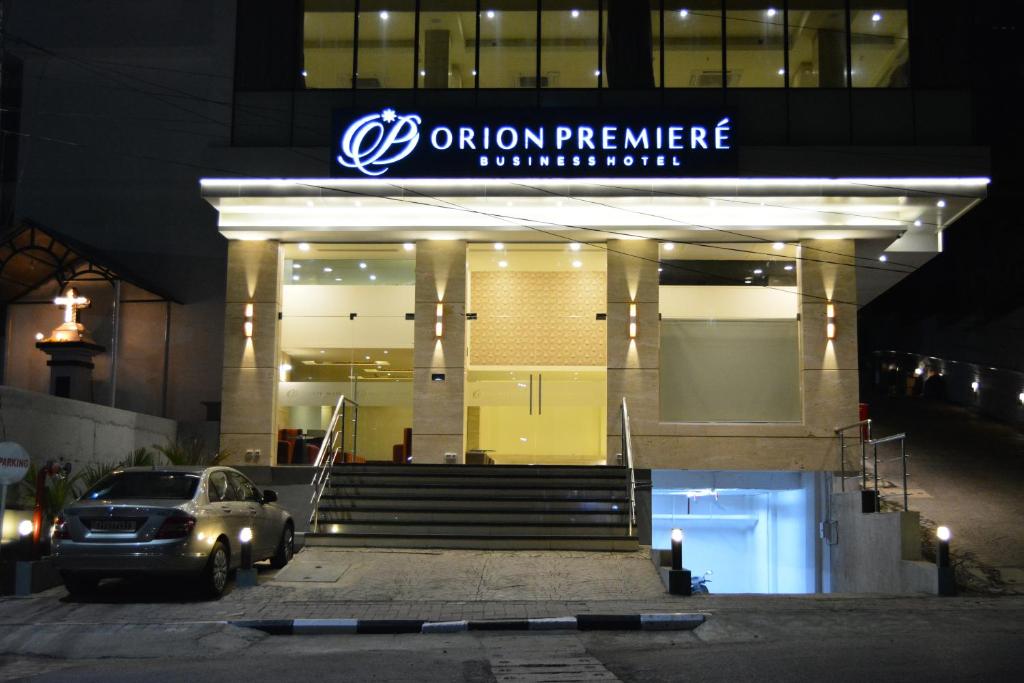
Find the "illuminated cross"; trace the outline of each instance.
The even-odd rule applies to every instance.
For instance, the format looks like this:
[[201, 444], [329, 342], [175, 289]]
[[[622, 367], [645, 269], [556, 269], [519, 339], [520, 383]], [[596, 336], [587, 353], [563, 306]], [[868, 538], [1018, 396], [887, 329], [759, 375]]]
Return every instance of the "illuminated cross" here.
[[65, 307], [64, 318], [64, 323], [77, 323], [77, 310], [89, 306], [90, 300], [84, 297], [77, 296], [73, 288], [69, 288], [63, 297], [58, 297], [53, 300], [56, 305]]

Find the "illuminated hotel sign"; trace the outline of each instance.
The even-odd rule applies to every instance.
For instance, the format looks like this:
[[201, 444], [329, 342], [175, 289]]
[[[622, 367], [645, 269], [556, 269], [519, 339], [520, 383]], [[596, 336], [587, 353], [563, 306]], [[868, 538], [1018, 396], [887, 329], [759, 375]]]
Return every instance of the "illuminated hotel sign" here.
[[731, 176], [736, 174], [735, 129], [728, 115], [695, 115], [608, 109], [496, 110], [408, 110], [386, 107], [376, 111], [335, 111], [331, 166], [332, 176], [375, 178], [582, 177], [646, 177]]

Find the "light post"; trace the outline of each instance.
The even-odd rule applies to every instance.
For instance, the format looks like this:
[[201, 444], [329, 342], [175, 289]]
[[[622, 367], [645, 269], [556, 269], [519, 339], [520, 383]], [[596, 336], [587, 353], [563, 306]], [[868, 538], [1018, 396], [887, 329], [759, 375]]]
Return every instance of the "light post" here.
[[671, 531], [671, 564], [669, 568], [661, 568], [663, 582], [667, 585], [670, 595], [688, 596], [692, 595], [691, 572], [683, 568], [682, 555], [682, 550], [684, 535], [682, 529], [674, 527]]

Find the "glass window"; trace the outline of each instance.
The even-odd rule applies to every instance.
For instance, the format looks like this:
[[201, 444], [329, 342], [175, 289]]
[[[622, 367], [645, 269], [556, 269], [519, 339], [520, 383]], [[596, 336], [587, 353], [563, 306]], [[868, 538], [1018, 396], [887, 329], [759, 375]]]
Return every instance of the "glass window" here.
[[661, 65], [661, 15], [656, 2], [652, 4], [651, 18], [652, 40], [652, 66], [655, 84], [655, 87], [661, 87], [662, 82]]
[[905, 1], [869, 2], [862, 0], [851, 0], [851, 77], [853, 87], [909, 87], [909, 76], [908, 21]]
[[483, 0], [481, 6], [480, 29], [480, 87], [491, 88], [533, 88], [537, 86], [537, 23], [537, 0]]
[[244, 476], [230, 471], [228, 474], [230, 482], [234, 489], [236, 499], [244, 501], [260, 502], [260, 496], [256, 488]]
[[667, 0], [665, 4], [664, 25], [665, 87], [722, 87], [722, 43], [721, 2], [717, 0], [698, 0], [694, 3], [683, 0]]
[[421, 0], [418, 86], [426, 88], [474, 88], [476, 78], [476, 0]]
[[362, 0], [360, 4], [356, 88], [411, 88], [413, 84], [415, 29], [415, 3], [411, 0]]
[[541, 87], [566, 88], [597, 87], [600, 67], [598, 35], [599, 11], [597, 0], [544, 0], [542, 4], [541, 21]]
[[662, 317], [661, 332], [660, 399], [662, 421], [686, 422], [797, 422], [801, 420], [798, 303], [795, 252], [790, 246], [776, 252], [769, 244], [731, 245], [729, 251], [696, 245], [677, 246], [672, 252], [662, 247], [659, 311]]
[[115, 472], [105, 477], [84, 494], [83, 498], [95, 500], [150, 499], [162, 499], [185, 500], [191, 499], [195, 493], [199, 480], [199, 475], [177, 472], [160, 472]]
[[227, 501], [236, 499], [234, 490], [229, 485], [225, 471], [218, 470], [211, 473], [208, 480], [208, 497], [211, 502]]
[[[358, 402], [357, 442], [352, 444], [352, 430], [346, 430], [345, 452], [369, 460], [392, 461], [393, 446], [403, 443], [404, 429], [412, 427], [413, 321], [405, 316], [415, 311], [415, 247], [398, 244], [304, 244], [284, 244], [284, 269], [277, 414], [279, 464], [310, 464], [316, 457], [340, 395]], [[347, 211], [375, 211], [348, 205]]]
[[304, 4], [301, 72], [306, 89], [328, 89], [351, 88], [354, 55], [355, 7], [354, 0], [305, 0]]
[[846, 88], [846, 17], [844, 0], [791, 0], [788, 13], [790, 87], [803, 87]]
[[786, 78], [783, 47], [784, 41], [784, 14], [781, 1], [775, 4], [760, 2], [738, 2], [734, 0], [727, 3], [726, 16], [726, 26], [728, 87], [784, 87]]

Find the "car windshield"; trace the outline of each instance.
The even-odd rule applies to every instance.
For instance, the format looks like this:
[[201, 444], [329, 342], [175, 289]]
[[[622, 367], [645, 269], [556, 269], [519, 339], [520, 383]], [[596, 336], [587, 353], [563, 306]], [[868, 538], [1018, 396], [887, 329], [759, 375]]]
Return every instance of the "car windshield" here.
[[84, 499], [101, 499], [106, 500], [129, 499], [164, 499], [185, 500], [193, 498], [200, 479], [199, 475], [188, 473], [153, 471], [155, 472], [115, 472], [103, 478], [83, 495]]

